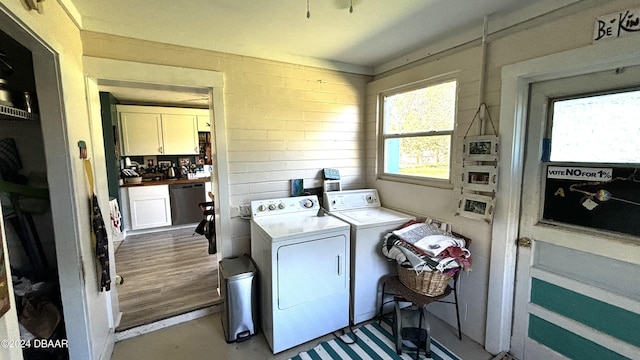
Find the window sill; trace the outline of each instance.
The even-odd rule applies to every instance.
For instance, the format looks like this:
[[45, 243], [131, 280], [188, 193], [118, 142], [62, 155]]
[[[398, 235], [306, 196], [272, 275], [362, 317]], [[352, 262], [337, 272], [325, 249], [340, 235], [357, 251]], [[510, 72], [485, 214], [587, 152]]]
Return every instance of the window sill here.
[[403, 176], [387, 174], [381, 174], [376, 177], [380, 180], [401, 183], [423, 186], [436, 188], [452, 190], [454, 187], [450, 180], [446, 179], [439, 180], [430, 178], [428, 179], [420, 177], [414, 177], [403, 175]]

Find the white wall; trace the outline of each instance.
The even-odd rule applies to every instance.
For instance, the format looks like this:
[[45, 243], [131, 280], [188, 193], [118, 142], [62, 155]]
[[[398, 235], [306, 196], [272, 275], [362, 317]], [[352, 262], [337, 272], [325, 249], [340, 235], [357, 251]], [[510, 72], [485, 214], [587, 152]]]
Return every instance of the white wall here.
[[[484, 327], [488, 278], [489, 274], [490, 226], [485, 222], [454, 217], [460, 192], [460, 175], [462, 168], [462, 138], [469, 127], [478, 107], [479, 81], [479, 70], [481, 66], [481, 48], [476, 46], [448, 56], [438, 57], [426, 64], [380, 78], [367, 85], [367, 119], [366, 124], [368, 144], [367, 161], [367, 185], [379, 189], [382, 202], [385, 206], [454, 223], [454, 231], [470, 237], [473, 241], [471, 248], [473, 256], [473, 271], [461, 275], [460, 304], [460, 313], [463, 331], [477, 342], [484, 338]], [[458, 99], [452, 161], [452, 183], [453, 189], [439, 188], [380, 180], [376, 178], [376, 139], [377, 129], [376, 106], [379, 93], [388, 89], [421, 80], [434, 78], [451, 73], [458, 82]], [[429, 309], [455, 326], [456, 322], [455, 307], [441, 304], [432, 304]], [[477, 119], [469, 135], [477, 135]]]
[[[472, 238], [473, 272], [461, 276], [461, 309], [463, 332], [479, 343], [485, 343], [487, 308], [493, 306], [487, 302], [489, 272], [492, 238], [491, 227], [488, 223], [454, 216], [460, 192], [460, 182], [462, 143], [463, 137], [479, 104], [481, 68], [481, 49], [478, 41], [476, 46], [468, 46], [450, 50], [389, 73], [377, 76], [375, 80], [367, 85], [366, 118], [367, 160], [367, 186], [379, 188], [383, 204], [402, 210], [451, 222], [455, 231]], [[377, 123], [376, 108], [378, 94], [384, 90], [456, 71], [460, 85], [456, 130], [454, 134], [452, 183], [453, 189], [447, 189], [399, 183], [380, 180], [376, 176]], [[599, 16], [609, 14], [620, 10], [638, 8], [640, 4], [639, 0], [620, 0], [603, 3], [591, 1], [581, 2], [504, 31], [489, 34], [487, 49], [487, 69], [483, 96], [496, 127], [499, 127], [501, 74], [502, 66], [590, 44], [595, 20]], [[438, 304], [429, 309], [455, 327], [455, 310], [450, 306]], [[479, 130], [474, 126], [468, 134], [477, 135]], [[487, 133], [492, 134], [491, 126], [487, 125]], [[505, 243], [509, 239], [499, 239]], [[503, 19], [494, 19], [497, 23]]]
[[327, 167], [339, 168], [346, 188], [358, 188], [364, 185], [363, 162], [364, 154], [363, 121], [364, 87], [370, 77], [272, 61], [88, 32], [82, 32], [85, 56], [122, 60], [139, 63], [159, 64], [178, 67], [187, 72], [191, 69], [215, 71], [224, 75], [224, 106], [226, 134], [215, 134], [225, 138], [228, 158], [228, 171], [217, 174], [228, 179], [229, 199], [217, 197], [215, 201], [227, 201], [230, 208], [230, 234], [221, 239], [225, 257], [250, 252], [249, 222], [239, 217], [238, 206], [249, 204], [251, 200], [289, 196], [290, 179], [302, 178], [306, 188], [321, 186], [321, 169]]

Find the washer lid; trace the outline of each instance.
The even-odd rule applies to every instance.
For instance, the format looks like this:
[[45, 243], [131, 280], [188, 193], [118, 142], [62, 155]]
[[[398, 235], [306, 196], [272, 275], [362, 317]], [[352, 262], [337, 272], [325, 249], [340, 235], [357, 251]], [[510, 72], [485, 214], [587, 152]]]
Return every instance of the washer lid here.
[[380, 226], [392, 223], [403, 223], [412, 220], [416, 220], [413, 216], [395, 211], [387, 208], [378, 207], [376, 208], [370, 208], [351, 210], [346, 211], [332, 212], [333, 215], [357, 227], [368, 226]]
[[313, 215], [290, 215], [278, 215], [259, 218], [254, 218], [252, 221], [264, 231], [274, 242], [284, 240], [298, 236], [313, 236], [324, 232], [346, 230], [350, 228], [349, 224], [332, 216], [327, 215], [320, 217]]

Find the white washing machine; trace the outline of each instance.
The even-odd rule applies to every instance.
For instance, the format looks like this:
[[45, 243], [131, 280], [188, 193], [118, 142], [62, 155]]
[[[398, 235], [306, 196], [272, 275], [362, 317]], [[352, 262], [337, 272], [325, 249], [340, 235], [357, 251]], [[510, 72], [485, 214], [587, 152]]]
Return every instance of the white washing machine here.
[[274, 354], [345, 327], [349, 325], [349, 272], [350, 224], [328, 215], [317, 217], [320, 208], [317, 196], [307, 196], [255, 201], [251, 202], [252, 217], [251, 224], [251, 254], [258, 270], [260, 287], [260, 311], [262, 330]]
[[379, 309], [377, 304], [381, 291], [379, 284], [381, 278], [386, 275], [396, 273], [395, 262], [387, 261], [381, 251], [382, 240], [383, 236], [411, 220], [416, 220], [413, 216], [382, 207], [376, 189], [363, 189], [359, 190], [353, 190], [329, 192], [324, 193], [324, 205], [332, 215], [351, 224], [351, 267], [350, 271], [351, 283], [350, 319], [353, 325], [373, 318]]

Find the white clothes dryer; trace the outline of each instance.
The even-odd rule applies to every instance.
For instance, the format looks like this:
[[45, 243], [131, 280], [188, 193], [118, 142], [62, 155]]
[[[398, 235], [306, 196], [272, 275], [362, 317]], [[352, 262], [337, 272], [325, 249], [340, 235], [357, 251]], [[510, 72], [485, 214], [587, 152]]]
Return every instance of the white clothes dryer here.
[[266, 200], [251, 201], [251, 254], [257, 267], [259, 280], [262, 330], [274, 354], [345, 327], [349, 325], [349, 273], [350, 225], [332, 216], [318, 216], [320, 208], [317, 195]]
[[349, 223], [351, 227], [351, 265], [350, 272], [351, 280], [350, 319], [353, 325], [372, 319], [379, 309], [377, 303], [381, 293], [380, 281], [383, 276], [396, 273], [395, 263], [387, 260], [381, 252], [382, 238], [389, 232], [412, 220], [416, 220], [413, 216], [393, 210], [382, 207], [376, 189], [363, 189], [359, 190], [352, 190], [329, 192], [324, 193], [324, 204], [330, 214]]

